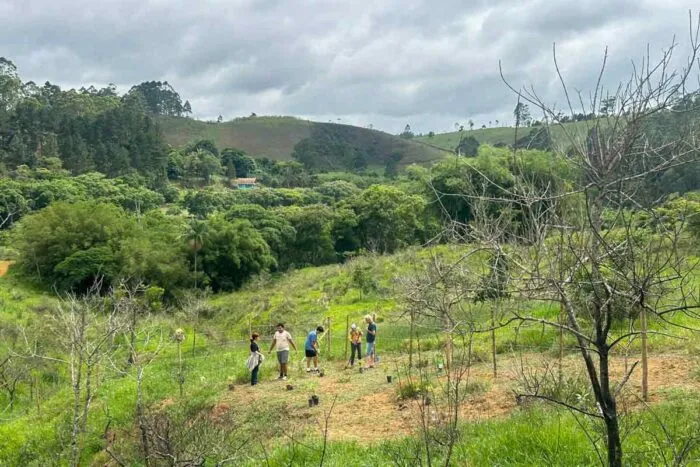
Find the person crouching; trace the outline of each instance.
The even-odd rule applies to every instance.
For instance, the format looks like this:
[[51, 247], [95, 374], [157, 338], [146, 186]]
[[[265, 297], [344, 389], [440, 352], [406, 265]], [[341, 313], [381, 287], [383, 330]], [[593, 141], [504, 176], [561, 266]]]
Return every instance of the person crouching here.
[[[306, 370], [308, 372], [315, 371], [313, 372], [318, 372], [318, 361], [319, 345], [318, 343], [319, 335], [323, 333], [325, 329], [321, 326], [319, 326], [315, 329], [308, 333], [305, 344], [305, 353], [307, 365]], [[313, 371], [311, 368], [311, 364], [312, 360], [314, 366]]]

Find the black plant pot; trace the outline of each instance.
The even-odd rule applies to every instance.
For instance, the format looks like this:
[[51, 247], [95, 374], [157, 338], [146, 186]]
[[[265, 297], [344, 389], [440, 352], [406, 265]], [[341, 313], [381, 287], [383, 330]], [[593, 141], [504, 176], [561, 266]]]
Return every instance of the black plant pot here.
[[309, 398], [308, 401], [309, 407], [311, 407], [314, 405], [314, 401], [313, 398]]
[[387, 375], [386, 377], [387, 379], [387, 383], [392, 383], [392, 377], [391, 375]]
[[313, 395], [312, 397], [313, 405], [317, 406], [318, 405], [320, 401], [318, 396], [317, 395]]

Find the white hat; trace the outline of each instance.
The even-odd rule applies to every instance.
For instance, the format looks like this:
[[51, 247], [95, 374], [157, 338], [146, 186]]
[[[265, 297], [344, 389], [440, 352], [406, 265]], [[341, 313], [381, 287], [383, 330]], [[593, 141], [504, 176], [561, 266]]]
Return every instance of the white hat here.
[[357, 325], [353, 323], [351, 326], [351, 329], [356, 329], [357, 327]]

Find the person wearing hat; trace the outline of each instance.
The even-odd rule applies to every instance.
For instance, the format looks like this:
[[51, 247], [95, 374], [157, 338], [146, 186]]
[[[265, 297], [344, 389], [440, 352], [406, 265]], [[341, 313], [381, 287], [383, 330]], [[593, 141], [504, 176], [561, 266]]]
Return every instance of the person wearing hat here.
[[351, 346], [351, 358], [349, 362], [350, 366], [354, 366], [355, 358], [356, 353], [357, 355], [357, 359], [360, 363], [362, 358], [361, 349], [361, 339], [363, 334], [356, 324], [352, 323], [349, 338]]

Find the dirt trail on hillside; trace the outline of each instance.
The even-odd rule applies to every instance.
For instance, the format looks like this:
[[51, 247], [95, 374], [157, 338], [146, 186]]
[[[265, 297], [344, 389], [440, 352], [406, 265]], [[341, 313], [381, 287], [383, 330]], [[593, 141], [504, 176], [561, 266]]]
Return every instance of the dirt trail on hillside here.
[[[288, 416], [293, 420], [297, 429], [304, 426], [310, 430], [318, 431], [318, 422], [323, 420], [325, 413], [336, 399], [329, 423], [330, 439], [368, 443], [414, 434], [419, 424], [420, 410], [419, 401], [398, 401], [396, 397], [397, 381], [394, 362], [387, 361], [379, 368], [361, 374], [356, 370], [344, 370], [340, 367], [327, 368], [327, 376], [320, 378], [303, 374], [293, 375], [290, 381], [296, 388], [288, 392], [282, 382], [264, 381], [257, 387], [237, 386], [235, 390], [224, 395], [215, 410], [245, 410], [254, 400], [286, 404]], [[519, 358], [507, 358], [503, 356], [499, 364], [500, 368], [498, 378], [494, 380], [489, 363], [476, 364], [471, 369], [469, 383], [477, 383], [484, 389], [468, 396], [460, 411], [461, 421], [477, 421], [509, 415], [517, 406], [514, 391], [521, 362]], [[663, 401], [667, 389], [680, 389], [700, 391], [700, 382], [691, 375], [700, 363], [700, 358], [673, 354], [649, 357], [649, 387], [651, 404]], [[637, 396], [641, 394], [641, 368], [637, 367], [626, 387], [626, 395], [619, 400], [629, 408], [642, 406]], [[631, 357], [626, 363], [621, 357], [612, 361], [611, 372], [617, 382], [637, 359]], [[551, 366], [552, 360], [538, 353], [522, 356], [525, 368], [538, 368], [546, 360]], [[570, 355], [564, 361], [565, 373], [569, 375], [584, 371], [578, 355]], [[321, 405], [309, 409], [307, 399], [312, 394], [319, 394]], [[427, 414], [434, 420], [443, 417], [432, 405]], [[390, 384], [385, 380], [388, 373], [393, 375], [395, 381]]]
[[0, 261], [0, 277], [2, 277], [8, 272], [9, 268], [13, 263], [14, 265], [14, 261]]

